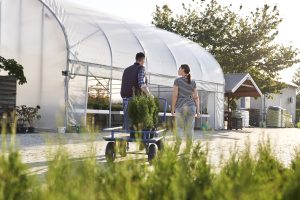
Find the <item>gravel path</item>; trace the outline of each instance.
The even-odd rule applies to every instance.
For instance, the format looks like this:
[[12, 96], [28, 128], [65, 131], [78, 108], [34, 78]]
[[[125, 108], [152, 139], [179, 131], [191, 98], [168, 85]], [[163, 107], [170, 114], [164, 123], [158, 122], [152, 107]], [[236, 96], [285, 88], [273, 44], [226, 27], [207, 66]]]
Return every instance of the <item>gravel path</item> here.
[[[210, 161], [215, 167], [219, 166], [221, 155], [225, 159], [227, 159], [231, 151], [235, 146], [239, 151], [245, 149], [245, 143], [250, 142], [251, 152], [256, 152], [258, 143], [260, 140], [269, 138], [275, 154], [284, 165], [288, 166], [293, 156], [295, 148], [300, 148], [300, 129], [293, 128], [287, 129], [271, 129], [249, 128], [242, 131], [227, 131], [207, 132], [195, 131], [195, 142], [200, 141], [208, 144]], [[16, 137], [16, 145], [20, 152], [23, 162], [29, 165], [31, 172], [38, 174], [43, 174], [47, 169], [47, 160], [51, 159], [51, 152], [59, 147], [64, 147], [69, 153], [73, 159], [81, 159], [88, 155], [92, 146], [95, 148], [98, 162], [105, 162], [105, 158], [104, 155], [106, 143], [108, 143], [102, 140], [103, 134], [96, 134], [93, 139], [87, 134], [69, 134], [46, 133], [42, 134], [18, 134]], [[134, 144], [130, 144], [130, 152], [141, 154], [143, 152], [138, 152]], [[8, 135], [7, 143], [11, 142]]]

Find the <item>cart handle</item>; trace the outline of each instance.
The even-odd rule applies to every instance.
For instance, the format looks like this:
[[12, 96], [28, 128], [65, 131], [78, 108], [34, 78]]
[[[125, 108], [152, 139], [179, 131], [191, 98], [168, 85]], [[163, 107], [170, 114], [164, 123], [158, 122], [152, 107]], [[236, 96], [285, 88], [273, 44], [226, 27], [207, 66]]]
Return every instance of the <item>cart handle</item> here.
[[120, 127], [108, 128], [103, 129], [103, 131], [107, 131], [120, 130], [124, 127], [121, 126]]

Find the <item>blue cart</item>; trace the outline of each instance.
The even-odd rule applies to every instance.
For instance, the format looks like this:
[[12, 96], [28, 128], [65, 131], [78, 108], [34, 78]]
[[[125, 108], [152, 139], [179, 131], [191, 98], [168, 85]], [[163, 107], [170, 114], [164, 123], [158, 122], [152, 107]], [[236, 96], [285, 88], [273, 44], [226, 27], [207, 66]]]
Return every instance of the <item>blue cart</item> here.
[[[103, 137], [105, 141], [108, 141], [108, 144], [106, 146], [105, 155], [107, 162], [113, 162], [115, 159], [118, 152], [122, 157], [126, 157], [127, 153], [129, 149], [129, 142], [140, 142], [140, 150], [141, 148], [141, 144], [143, 148], [144, 147], [148, 156], [148, 161], [151, 161], [156, 155], [158, 150], [162, 150], [163, 148], [164, 133], [166, 130], [165, 128], [159, 129], [155, 129], [147, 131], [140, 131], [130, 130], [127, 125], [128, 111], [128, 105], [131, 98], [124, 100], [124, 127], [107, 128], [103, 130], [111, 132], [110, 136]], [[162, 123], [166, 123], [167, 100], [162, 98], [157, 98], [163, 103], [164, 107], [164, 111], [162, 117]]]

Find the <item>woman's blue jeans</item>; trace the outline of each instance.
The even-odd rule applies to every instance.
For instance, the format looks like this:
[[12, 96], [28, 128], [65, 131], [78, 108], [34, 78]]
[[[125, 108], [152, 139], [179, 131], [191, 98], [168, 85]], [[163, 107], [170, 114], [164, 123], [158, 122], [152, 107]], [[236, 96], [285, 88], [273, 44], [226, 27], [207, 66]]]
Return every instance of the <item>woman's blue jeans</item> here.
[[195, 121], [196, 107], [194, 106], [184, 106], [180, 108], [178, 108], [175, 110], [176, 114], [176, 121], [177, 131], [177, 135], [176, 135], [178, 139], [183, 139], [185, 138], [186, 140], [193, 141], [194, 135], [194, 127]]

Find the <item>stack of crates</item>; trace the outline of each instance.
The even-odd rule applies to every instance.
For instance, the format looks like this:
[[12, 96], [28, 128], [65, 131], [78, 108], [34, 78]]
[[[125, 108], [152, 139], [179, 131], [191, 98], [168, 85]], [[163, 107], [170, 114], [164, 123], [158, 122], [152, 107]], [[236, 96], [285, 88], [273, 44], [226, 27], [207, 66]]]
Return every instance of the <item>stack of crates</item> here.
[[261, 121], [260, 116], [260, 110], [258, 109], [247, 109], [249, 112], [249, 125], [251, 126], [258, 127], [259, 125], [260, 119]]
[[266, 123], [267, 127], [278, 128], [279, 128], [283, 126], [283, 121], [282, 123], [283, 117], [282, 118], [283, 110], [281, 107], [274, 106], [270, 106], [268, 109], [267, 114], [267, 119]]
[[235, 111], [232, 111], [231, 118], [231, 128], [234, 129], [242, 129], [243, 127], [243, 123], [242, 112], [237, 110], [233, 110]]

